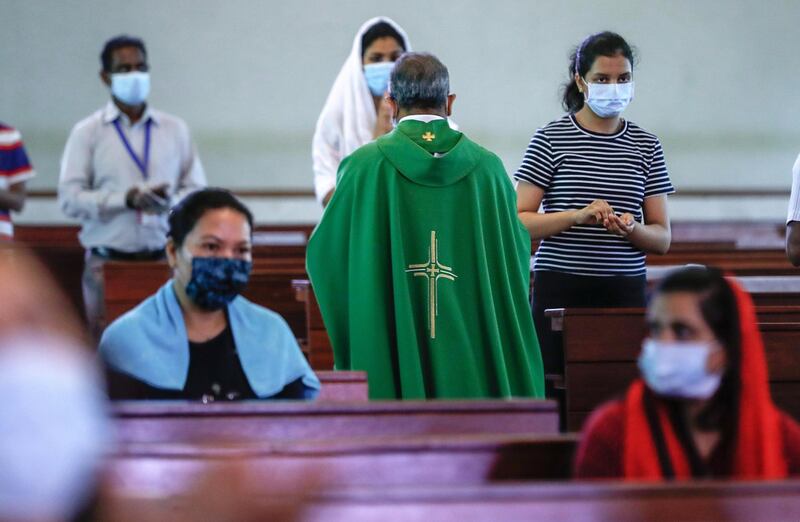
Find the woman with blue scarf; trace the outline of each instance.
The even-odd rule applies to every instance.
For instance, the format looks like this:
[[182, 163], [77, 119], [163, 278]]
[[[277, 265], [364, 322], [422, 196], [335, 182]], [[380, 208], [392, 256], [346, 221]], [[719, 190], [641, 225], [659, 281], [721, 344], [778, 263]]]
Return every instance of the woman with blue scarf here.
[[301, 352], [289, 327], [279, 315], [253, 303], [239, 295], [247, 283], [252, 265], [252, 216], [249, 210], [229, 192], [221, 189], [206, 189], [191, 194], [172, 210], [169, 219], [170, 232], [166, 249], [173, 276], [158, 292], [118, 319], [106, 329], [100, 343], [100, 354], [109, 369], [109, 392], [112, 399], [158, 399], [227, 400], [266, 398], [304, 399], [316, 397], [321, 385]]

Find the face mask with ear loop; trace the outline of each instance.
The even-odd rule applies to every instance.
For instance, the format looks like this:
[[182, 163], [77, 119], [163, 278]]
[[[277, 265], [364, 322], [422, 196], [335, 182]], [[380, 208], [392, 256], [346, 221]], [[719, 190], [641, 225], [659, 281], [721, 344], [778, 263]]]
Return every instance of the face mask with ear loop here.
[[647, 338], [643, 344], [641, 353], [638, 359], [638, 366], [648, 387], [657, 394], [667, 397], [691, 399], [708, 399], [717, 391], [721, 382], [723, 371], [712, 373], [707, 372], [707, 361], [714, 348], [708, 343], [692, 342], [665, 342]]
[[150, 77], [148, 72], [134, 71], [126, 73], [117, 73], [111, 74], [111, 91], [114, 97], [123, 103], [130, 106], [137, 106], [145, 102], [150, 92]]
[[364, 74], [367, 85], [372, 95], [377, 97], [381, 96], [387, 91], [391, 73], [395, 64], [394, 62], [379, 62], [370, 64], [364, 65]]
[[[634, 94], [634, 82], [610, 84], [590, 83], [582, 77], [588, 91], [584, 95], [584, 101], [596, 115], [602, 118], [611, 118], [619, 116], [632, 101]], [[585, 40], [581, 44], [576, 52], [575, 63], [575, 74], [580, 75], [579, 69], [581, 57], [581, 51], [591, 36]]]
[[585, 101], [592, 111], [598, 116], [602, 118], [611, 118], [619, 116], [625, 109], [633, 99], [634, 91], [634, 82], [606, 84], [594, 83], [589, 83], [584, 80], [588, 88], [588, 92], [585, 96]]

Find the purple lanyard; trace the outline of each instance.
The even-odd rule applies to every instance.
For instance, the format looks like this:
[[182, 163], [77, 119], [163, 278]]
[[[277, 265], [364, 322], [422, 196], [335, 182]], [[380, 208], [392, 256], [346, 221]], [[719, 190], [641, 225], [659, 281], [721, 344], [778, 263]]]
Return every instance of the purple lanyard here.
[[122, 129], [119, 122], [119, 117], [113, 123], [115, 128], [129, 155], [141, 172], [144, 178], [147, 179], [148, 175], [147, 169], [149, 161], [150, 149], [150, 139], [152, 119], [148, 119], [145, 125], [144, 159], [142, 160], [137, 156]]

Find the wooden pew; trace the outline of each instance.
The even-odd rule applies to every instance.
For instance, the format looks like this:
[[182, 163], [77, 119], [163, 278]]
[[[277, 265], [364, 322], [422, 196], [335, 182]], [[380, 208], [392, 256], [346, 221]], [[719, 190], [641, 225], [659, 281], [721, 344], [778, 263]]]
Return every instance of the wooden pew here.
[[84, 263], [84, 250], [78, 240], [78, 227], [70, 225], [49, 225], [45, 226], [31, 225], [15, 225], [15, 234], [14, 241], [27, 247], [39, 258], [52, 275], [56, 283], [69, 299], [79, 317], [85, 318], [81, 281]]
[[[566, 425], [568, 430], [579, 430], [590, 412], [605, 401], [622, 394], [632, 380], [638, 376], [636, 361], [643, 340], [647, 334], [643, 308], [605, 309], [573, 308], [548, 310], [546, 314], [551, 320], [551, 329], [562, 332], [565, 364], [564, 382], [566, 406]], [[763, 335], [773, 397], [777, 405], [796, 418], [800, 418], [800, 323], [798, 307], [758, 307], [759, 327]], [[796, 322], [779, 322], [788, 319]]]
[[667, 254], [663, 256], [647, 256], [647, 267], [698, 264], [716, 267], [724, 271], [737, 276], [789, 276], [798, 274], [798, 268], [792, 266], [783, 251], [772, 251], [768, 253], [737, 250], [733, 251], [675, 254]]
[[327, 333], [315, 295], [308, 279], [298, 279], [292, 281], [296, 300], [304, 306], [306, 322], [305, 329], [306, 347], [309, 360], [312, 368], [329, 369], [334, 367], [334, 359], [331, 341]]
[[769, 247], [776, 249], [782, 249], [784, 245], [786, 227], [784, 222], [745, 221], [678, 221], [671, 222], [672, 244], [732, 242], [740, 248]]
[[367, 373], [363, 371], [333, 371], [317, 370], [315, 372], [321, 383], [322, 387], [317, 401], [337, 401], [341, 402], [364, 401], [369, 401]]
[[[769, 276], [745, 276], [736, 278], [750, 294], [757, 305], [766, 307], [763, 313], [788, 314], [793, 317], [793, 312], [784, 306], [800, 306], [800, 271], [798, 275], [777, 277]], [[333, 355], [332, 346], [310, 283], [307, 279], [292, 280], [297, 300], [304, 304], [306, 320], [305, 335], [309, 359], [314, 369], [333, 369]], [[659, 266], [648, 269], [648, 283], [654, 284], [670, 270], [680, 268], [677, 266]], [[781, 319], [774, 316], [763, 318], [765, 322], [791, 322], [795, 319]]]
[[555, 401], [535, 400], [487, 400], [483, 401], [378, 401], [345, 403], [289, 401], [213, 403], [121, 401], [112, 405], [120, 443], [145, 442], [205, 442], [211, 440], [230, 440], [235, 441], [326, 440], [335, 438], [488, 433], [519, 434], [525, 433], [554, 434], [558, 433], [558, 411]]
[[[78, 241], [79, 225], [15, 225], [15, 241], [31, 249], [41, 260], [70, 300], [81, 317], [85, 317], [81, 284], [81, 280], [84, 262], [84, 249]], [[259, 259], [268, 259], [285, 263], [290, 261], [297, 269], [297, 277], [304, 277], [306, 241], [315, 225], [304, 225], [288, 224], [286, 225], [257, 225], [254, 229], [254, 258]]]
[[754, 302], [758, 306], [800, 306], [800, 272], [794, 272], [798, 275], [775, 277], [758, 276], [744, 277], [737, 277], [737, 280], [742, 284], [743, 288], [749, 292]]
[[[255, 260], [249, 283], [243, 294], [247, 298], [280, 314], [288, 323], [297, 338], [304, 339], [306, 326], [305, 307], [296, 301], [291, 284], [291, 280], [305, 275], [305, 268], [298, 265], [294, 258], [280, 259]], [[151, 295], [172, 276], [166, 262], [107, 262], [104, 267], [106, 320], [108, 324], [121, 315], [134, 307]]]
[[[777, 482], [753, 482], [707, 481], [666, 484], [607, 482], [577, 483], [527, 483], [476, 485], [449, 485], [428, 488], [425, 484], [393, 487], [338, 488], [334, 485], [312, 494], [304, 490], [291, 493], [270, 491], [268, 482], [259, 492], [241, 500], [251, 506], [275, 507], [278, 502], [294, 499], [306, 505], [299, 520], [306, 522], [428, 522], [536, 521], [541, 520], [611, 522], [700, 522], [717, 521], [740, 522], [769, 522], [800, 519], [800, 480], [789, 480]], [[176, 495], [165, 498], [134, 491], [119, 491], [114, 494], [114, 505], [119, 512], [116, 522], [170, 520], [181, 514], [190, 513], [198, 500], [188, 495]]]
[[315, 441], [262, 442], [247, 444], [129, 444], [121, 446], [113, 455], [109, 478], [113, 489], [147, 490], [149, 494], [163, 496], [177, 493], [222, 462], [246, 460], [250, 479], [268, 486], [273, 478], [291, 476], [301, 469], [312, 469], [326, 481], [337, 486], [390, 486], [407, 485], [482, 484], [494, 481], [521, 480], [555, 480], [568, 478], [571, 474], [573, 454], [578, 440], [578, 435], [459, 434], [400, 437], [395, 436]]
[[[796, 269], [795, 273], [791, 275], [776, 276], [764, 275], [739, 276], [735, 278], [750, 295], [757, 306], [800, 306], [800, 269]], [[684, 266], [667, 265], [669, 266], [647, 266], [647, 282], [649, 287], [653, 287], [670, 272]]]

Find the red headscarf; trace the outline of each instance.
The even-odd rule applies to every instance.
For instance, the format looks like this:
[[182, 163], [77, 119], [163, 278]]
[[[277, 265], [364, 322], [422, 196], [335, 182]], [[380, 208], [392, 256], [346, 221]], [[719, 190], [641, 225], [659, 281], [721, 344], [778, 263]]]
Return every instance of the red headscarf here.
[[[741, 377], [737, 431], [733, 441], [734, 445], [732, 469], [733, 477], [739, 479], [779, 479], [787, 476], [787, 467], [783, 452], [783, 440], [780, 428], [780, 414], [771, 399], [768, 381], [767, 367], [762, 338], [758, 329], [754, 305], [748, 293], [732, 280], [727, 280], [736, 298], [740, 324], [741, 354], [740, 373]], [[659, 480], [663, 478], [655, 443], [648, 422], [644, 404], [645, 383], [639, 379], [630, 386], [625, 399], [625, 429], [623, 470], [626, 479], [644, 480]], [[654, 404], [666, 447], [676, 478], [682, 479], [692, 478], [689, 461], [677, 437], [664, 405], [657, 399]]]

